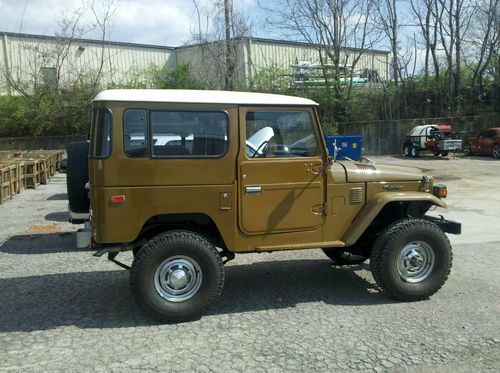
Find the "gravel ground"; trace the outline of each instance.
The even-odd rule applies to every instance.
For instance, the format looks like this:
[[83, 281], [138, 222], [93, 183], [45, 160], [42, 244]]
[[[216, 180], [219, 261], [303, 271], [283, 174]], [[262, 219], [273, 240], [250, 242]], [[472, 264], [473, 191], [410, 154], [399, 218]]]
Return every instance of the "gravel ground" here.
[[[134, 303], [129, 290], [128, 272], [102, 258], [95, 258], [88, 251], [75, 249], [75, 227], [66, 222], [65, 174], [58, 174], [49, 185], [26, 191], [0, 207], [0, 371], [131, 371], [136, 370], [169, 371], [301, 371], [312, 369], [322, 371], [425, 371], [459, 372], [500, 370], [500, 281], [495, 266], [500, 260], [498, 231], [500, 227], [499, 162], [484, 158], [437, 160], [426, 157], [419, 160], [403, 160], [396, 158], [376, 158], [377, 162], [409, 164], [424, 168], [438, 179], [448, 183], [450, 192], [448, 216], [462, 222], [464, 235], [451, 237], [454, 247], [454, 263], [451, 275], [445, 287], [429, 300], [415, 303], [401, 303], [393, 301], [377, 290], [366, 264], [344, 268], [333, 267], [320, 250], [241, 255], [227, 265], [226, 285], [220, 299], [200, 321], [176, 325], [160, 325], [143, 314]], [[130, 262], [131, 256], [121, 255], [123, 261]]]

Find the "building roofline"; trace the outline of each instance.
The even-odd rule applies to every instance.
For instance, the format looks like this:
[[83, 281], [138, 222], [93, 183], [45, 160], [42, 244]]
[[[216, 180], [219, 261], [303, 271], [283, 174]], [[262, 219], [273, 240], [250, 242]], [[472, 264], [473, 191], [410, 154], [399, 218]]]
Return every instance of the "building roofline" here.
[[[112, 41], [105, 41], [105, 44], [110, 45], [132, 47], [167, 50], [172, 51], [194, 47], [204, 44], [205, 43], [196, 43], [175, 47], [150, 44], [146, 44]], [[281, 44], [305, 46], [306, 47], [319, 47], [322, 45], [312, 43], [296, 41], [271, 39], [255, 37], [242, 36], [234, 38], [234, 40], [248, 40], [257, 42]], [[20, 33], [0, 31], [0, 34], [12, 37], [18, 37], [33, 38], [45, 40], [52, 40], [60, 37], [55, 36]], [[93, 39], [75, 38], [72, 40], [77, 43], [102, 44], [102, 41]], [[383, 54], [390, 54], [389, 51], [374, 49], [365, 49], [368, 51]], [[364, 49], [349, 47], [342, 47], [343, 50], [356, 51], [361, 51]], [[61, 39], [67, 39], [69, 38], [61, 37]], [[211, 43], [215, 43], [219, 41], [214, 41]]]
[[[108, 45], [146, 48], [152, 49], [175, 50], [175, 47], [157, 45], [149, 44], [145, 44], [125, 42], [111, 41], [104, 41], [104, 44]], [[69, 39], [71, 38], [54, 36], [34, 34], [19, 33], [0, 31], [0, 35], [5, 35], [9, 37], [31, 38], [38, 39], [46, 40], [63, 39]], [[81, 43], [98, 44], [102, 44], [101, 40], [78, 38], [71, 39], [76, 43], [80, 42]]]
[[[320, 47], [323, 45], [319, 44], [306, 42], [286, 40], [271, 39], [255, 37], [240, 37], [243, 39], [247, 39], [258, 42], [269, 43], [276, 43], [294, 45]], [[376, 49], [366, 49], [350, 47], [343, 47], [340, 49], [346, 50], [357, 51], [361, 51], [365, 50], [367, 51], [385, 54], [390, 54], [390, 52], [388, 51]]]

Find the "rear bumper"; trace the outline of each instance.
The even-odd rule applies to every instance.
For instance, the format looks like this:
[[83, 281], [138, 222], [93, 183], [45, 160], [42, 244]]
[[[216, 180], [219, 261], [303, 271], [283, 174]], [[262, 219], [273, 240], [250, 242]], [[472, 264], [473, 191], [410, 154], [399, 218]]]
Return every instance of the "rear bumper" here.
[[90, 213], [88, 212], [81, 213], [73, 212], [68, 203], [68, 206], [69, 222], [73, 224], [82, 224], [89, 220], [90, 218]]
[[457, 235], [461, 234], [461, 223], [445, 219], [441, 214], [440, 217], [428, 216], [427, 215], [423, 217], [425, 218], [425, 219], [432, 222], [440, 227], [444, 232]]

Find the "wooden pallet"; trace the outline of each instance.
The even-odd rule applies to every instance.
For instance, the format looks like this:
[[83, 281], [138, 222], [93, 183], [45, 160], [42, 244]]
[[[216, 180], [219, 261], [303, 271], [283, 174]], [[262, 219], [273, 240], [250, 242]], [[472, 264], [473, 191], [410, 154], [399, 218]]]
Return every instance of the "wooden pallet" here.
[[26, 169], [26, 163], [23, 161], [18, 161], [17, 163], [19, 166], [19, 184], [20, 192], [21, 192], [26, 189], [26, 181], [25, 177]]
[[25, 173], [25, 182], [26, 188], [35, 188], [35, 189], [41, 184], [40, 175], [41, 164], [40, 160], [26, 160], [25, 162], [26, 166]]
[[11, 187], [11, 170], [12, 170], [9, 164], [0, 164], [0, 204], [1, 204], [8, 200], [12, 198]]

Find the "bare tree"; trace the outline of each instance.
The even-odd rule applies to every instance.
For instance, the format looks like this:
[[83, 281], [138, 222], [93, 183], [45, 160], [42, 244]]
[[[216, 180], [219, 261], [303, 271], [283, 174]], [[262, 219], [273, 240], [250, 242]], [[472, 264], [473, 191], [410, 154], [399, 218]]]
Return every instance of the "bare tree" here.
[[[375, 5], [376, 11], [373, 20], [378, 26], [380, 30], [385, 36], [389, 43], [392, 57], [391, 64], [391, 68], [394, 87], [392, 102], [393, 102], [393, 110], [391, 110], [391, 120], [394, 115], [396, 119], [400, 118], [402, 113], [402, 109], [406, 111], [407, 107], [406, 102], [406, 83], [403, 74], [402, 58], [400, 44], [400, 33], [401, 21], [398, 16], [400, 12], [401, 0], [375, 0]], [[400, 104], [400, 97], [403, 97], [403, 105]]]
[[368, 0], [283, 0], [277, 7], [270, 9], [263, 5], [264, 8], [269, 9], [278, 20], [274, 22], [274, 27], [287, 38], [306, 41], [316, 48], [318, 59], [322, 67], [324, 83], [329, 103], [333, 109], [333, 115], [335, 116], [344, 111], [351, 96], [353, 75], [361, 58], [379, 39], [378, 35], [372, 32], [373, 26], [368, 16], [372, 9], [372, 2]]
[[194, 74], [205, 81], [208, 88], [234, 90], [239, 78], [237, 68], [241, 57], [239, 53], [242, 38], [250, 34], [251, 25], [247, 17], [240, 11], [235, 10], [231, 0], [218, 1], [205, 6], [200, 5], [197, 0], [193, 0], [197, 18], [197, 28], [191, 31], [192, 38], [191, 42], [196, 44], [196, 49], [200, 51], [199, 55], [192, 54], [188, 62]]
[[410, 4], [413, 14], [416, 18], [417, 24], [420, 29], [425, 48], [424, 65], [424, 88], [425, 92], [424, 103], [424, 116], [427, 117], [430, 115], [430, 91], [429, 87], [430, 65], [430, 58], [432, 57], [434, 64], [435, 81], [439, 81], [439, 65], [436, 54], [437, 20], [434, 10], [437, 0], [410, 0]]
[[[101, 78], [103, 73], [103, 69], [107, 59], [110, 58], [105, 56], [110, 53], [106, 50], [108, 40], [110, 35], [111, 20], [115, 11], [116, 11], [117, 7], [114, 0], [108, 0], [99, 3], [100, 5], [96, 5], [95, 1], [93, 0], [90, 4], [90, 9], [94, 17], [95, 24], [94, 25], [95, 29], [100, 33], [100, 44], [97, 68], [91, 82], [92, 93], [95, 93], [99, 86]], [[110, 65], [110, 71], [112, 68]]]
[[494, 60], [496, 55], [497, 61], [500, 45], [500, 17], [499, 12], [500, 0], [482, 0], [478, 6], [474, 15], [474, 27], [472, 27], [470, 38], [466, 43], [469, 47], [470, 52], [471, 66], [473, 72], [471, 85], [477, 98], [483, 88], [483, 81], [487, 68], [491, 65]]

